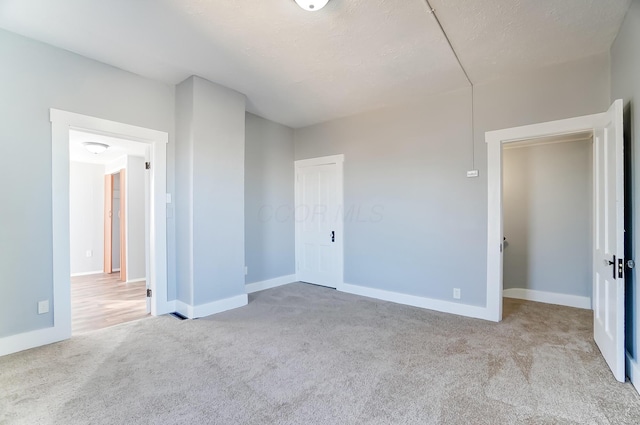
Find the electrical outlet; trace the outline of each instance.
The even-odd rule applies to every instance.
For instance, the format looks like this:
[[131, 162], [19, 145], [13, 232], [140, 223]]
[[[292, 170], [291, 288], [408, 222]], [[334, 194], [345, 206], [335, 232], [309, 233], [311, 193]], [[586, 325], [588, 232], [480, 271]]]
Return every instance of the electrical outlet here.
[[88, 258], [92, 257], [93, 253], [92, 254], [92, 250], [87, 250], [86, 253], [86, 257]]
[[49, 300], [45, 300], [43, 301], [39, 301], [38, 304], [38, 314], [44, 314], [49, 312]]
[[467, 178], [472, 178], [479, 177], [479, 170], [471, 170], [467, 171]]
[[248, 266], [245, 266], [244, 272], [246, 277], [247, 274], [248, 276]]
[[456, 299], [461, 299], [461, 292], [460, 288], [454, 288], [453, 291], [453, 298]]

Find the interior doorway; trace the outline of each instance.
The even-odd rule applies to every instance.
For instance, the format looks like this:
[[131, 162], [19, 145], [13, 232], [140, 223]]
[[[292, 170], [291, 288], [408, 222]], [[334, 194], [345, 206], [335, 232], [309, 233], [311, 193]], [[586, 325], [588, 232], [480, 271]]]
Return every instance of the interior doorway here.
[[586, 309], [591, 309], [593, 273], [592, 268], [592, 242], [591, 237], [593, 204], [593, 131], [528, 140], [507, 144], [503, 149], [503, 168], [504, 260], [503, 267], [504, 297], [534, 301]]
[[[139, 142], [69, 129], [70, 181], [70, 231], [72, 330], [74, 334], [93, 330], [145, 317], [150, 313], [150, 305], [147, 300], [148, 279], [147, 275], [148, 249], [146, 242], [149, 231], [148, 215], [150, 190], [145, 168], [149, 155], [148, 146]], [[100, 263], [102, 257], [103, 269], [98, 272], [91, 271]]]
[[624, 183], [624, 149], [623, 100], [616, 100], [608, 111], [598, 114], [494, 131], [486, 133], [487, 157], [488, 214], [487, 219], [487, 310], [494, 321], [502, 321], [503, 291], [504, 237], [503, 160], [505, 147], [518, 142], [541, 140], [545, 138], [590, 133], [593, 138], [592, 150], [593, 158], [593, 223], [591, 234], [593, 284], [592, 288], [593, 310], [593, 334], [596, 343], [616, 379], [623, 383], [625, 379], [625, 273], [624, 252], [625, 226]]

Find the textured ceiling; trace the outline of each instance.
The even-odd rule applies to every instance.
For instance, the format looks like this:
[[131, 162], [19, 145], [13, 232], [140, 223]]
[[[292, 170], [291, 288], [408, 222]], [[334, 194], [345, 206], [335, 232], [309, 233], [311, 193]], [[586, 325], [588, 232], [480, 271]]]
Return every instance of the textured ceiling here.
[[[466, 81], [427, 7], [423, 0], [332, 0], [321, 12], [304, 12], [291, 0], [0, 0], [0, 27], [80, 54], [144, 76], [174, 84], [194, 74], [247, 94], [248, 111], [293, 127], [299, 127], [365, 111], [415, 101], [424, 96], [466, 86]], [[431, 0], [474, 82], [607, 51], [615, 36], [631, 0]]]
[[474, 83], [494, 79], [502, 75], [507, 75], [581, 58], [608, 51], [615, 38], [632, 0], [490, 0], [482, 1], [448, 0], [430, 0], [445, 28], [454, 46]]

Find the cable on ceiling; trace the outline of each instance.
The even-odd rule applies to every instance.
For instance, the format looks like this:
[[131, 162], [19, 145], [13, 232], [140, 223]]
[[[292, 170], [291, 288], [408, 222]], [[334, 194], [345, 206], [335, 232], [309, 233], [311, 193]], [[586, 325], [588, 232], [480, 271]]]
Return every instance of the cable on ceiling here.
[[464, 74], [471, 88], [471, 125], [472, 135], [471, 139], [472, 151], [472, 169], [475, 169], [475, 128], [474, 105], [474, 85], [468, 74], [449, 37], [436, 13], [436, 11], [430, 4], [429, 0], [424, 0], [428, 8], [428, 13], [432, 15], [445, 38], [456, 60]]

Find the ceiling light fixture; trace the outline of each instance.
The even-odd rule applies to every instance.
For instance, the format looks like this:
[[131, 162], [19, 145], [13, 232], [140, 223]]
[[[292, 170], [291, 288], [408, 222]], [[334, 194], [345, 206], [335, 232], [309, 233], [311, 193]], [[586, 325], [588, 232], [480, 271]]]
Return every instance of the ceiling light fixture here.
[[97, 155], [102, 153], [106, 151], [109, 147], [109, 145], [101, 143], [93, 142], [86, 142], [82, 144], [84, 145], [84, 147], [91, 153]]
[[295, 0], [296, 3], [303, 9], [307, 11], [316, 11], [322, 9], [327, 4], [329, 0]]

